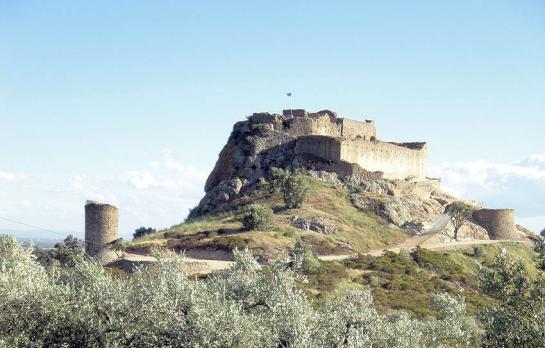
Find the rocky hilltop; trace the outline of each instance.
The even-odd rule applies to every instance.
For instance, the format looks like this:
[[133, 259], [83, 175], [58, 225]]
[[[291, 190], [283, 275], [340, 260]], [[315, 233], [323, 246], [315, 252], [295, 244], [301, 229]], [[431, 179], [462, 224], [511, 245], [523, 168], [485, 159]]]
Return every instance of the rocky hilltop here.
[[377, 140], [375, 127], [372, 120], [356, 121], [337, 117], [335, 112], [328, 110], [309, 113], [304, 110], [284, 110], [283, 115], [267, 113], [255, 113], [245, 120], [236, 123], [227, 143], [222, 150], [218, 160], [205, 185], [206, 194], [191, 215], [193, 217], [226, 208], [236, 198], [253, 190], [259, 181], [269, 176], [271, 168], [276, 167], [291, 170], [301, 169], [316, 173], [333, 173], [345, 182], [355, 184], [372, 179], [390, 178], [395, 179], [415, 178], [424, 179], [427, 153], [426, 144], [421, 142], [403, 143], [390, 143]]
[[[339, 117], [334, 111], [324, 110], [313, 113], [298, 109], [284, 111], [282, 115], [270, 113], [255, 113], [235, 124], [231, 134], [206, 182], [205, 195], [183, 223], [132, 242], [128, 250], [143, 254], [158, 246], [185, 252], [189, 256], [200, 259], [231, 260], [233, 248], [250, 249], [254, 255], [263, 260], [285, 255], [299, 239], [311, 245], [318, 255], [351, 255], [361, 253], [379, 254], [384, 250], [410, 250], [416, 247], [437, 248], [508, 242], [524, 243], [529, 232], [516, 225], [514, 209], [484, 209], [475, 202], [464, 202], [466, 206], [473, 204], [472, 213], [454, 238], [452, 219], [446, 208], [459, 199], [442, 191], [440, 179], [426, 177], [428, 145], [424, 142], [386, 142], [378, 138], [374, 122], [369, 120], [357, 121]], [[273, 189], [279, 170], [306, 182], [309, 193], [303, 205], [288, 206], [282, 192]], [[266, 228], [250, 227], [244, 221], [244, 213], [251, 203], [270, 211], [269, 223]]]

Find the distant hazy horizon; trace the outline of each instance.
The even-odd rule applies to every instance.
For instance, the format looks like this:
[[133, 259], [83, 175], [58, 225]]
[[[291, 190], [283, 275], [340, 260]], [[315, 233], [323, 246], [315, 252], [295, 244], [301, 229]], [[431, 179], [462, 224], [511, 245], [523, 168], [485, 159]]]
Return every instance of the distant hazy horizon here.
[[[387, 141], [428, 141], [430, 152], [428, 176], [443, 178], [443, 187], [465, 199], [475, 199], [492, 208], [508, 207], [517, 209], [517, 222], [538, 231], [545, 226], [545, 3], [541, 1], [372, 2], [352, 1], [297, 3], [286, 1], [267, 2], [239, 1], [210, 3], [188, 2], [147, 2], [107, 1], [79, 2], [63, 1], [0, 2], [0, 217], [55, 231], [71, 231], [83, 237], [84, 203], [88, 198], [119, 205], [122, 235], [127, 238], [137, 226], [167, 227], [179, 223], [203, 195], [204, 182], [235, 122], [258, 111], [281, 112], [282, 108], [331, 109], [343, 117], [375, 120], [378, 138]], [[0, 219], [0, 230], [28, 230], [23, 226]]]

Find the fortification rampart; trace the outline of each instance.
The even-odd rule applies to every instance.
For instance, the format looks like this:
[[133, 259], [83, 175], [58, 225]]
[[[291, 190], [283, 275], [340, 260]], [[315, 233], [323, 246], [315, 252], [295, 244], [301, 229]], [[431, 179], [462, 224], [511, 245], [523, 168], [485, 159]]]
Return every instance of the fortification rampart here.
[[425, 177], [427, 160], [427, 148], [425, 144], [419, 149], [415, 149], [390, 143], [378, 141], [363, 141], [359, 139], [354, 140], [350, 139], [343, 139], [341, 147], [341, 160], [358, 164], [369, 171], [383, 171], [384, 177], [394, 179], [403, 179], [409, 177], [413, 177], [422, 179]]
[[337, 117], [335, 112], [326, 110], [310, 113], [303, 109], [283, 110], [283, 114], [267, 113], [254, 113], [245, 120], [236, 123], [227, 143], [221, 151], [217, 161], [205, 184], [206, 195], [192, 213], [192, 217], [218, 209], [246, 192], [268, 175], [270, 168], [277, 167], [291, 170], [301, 168], [337, 173], [342, 176], [374, 178], [405, 179], [412, 177], [419, 179], [425, 179], [426, 172], [427, 148], [425, 143], [389, 143], [378, 141], [375, 126], [372, 121], [357, 121]]
[[376, 140], [376, 129], [373, 121], [367, 120], [364, 122], [347, 119], [340, 119], [342, 125], [341, 136], [347, 138], [362, 138], [366, 140]]
[[328, 136], [316, 135], [312, 135], [308, 136], [299, 137], [296, 142], [295, 151], [298, 155], [310, 154], [338, 164], [341, 160], [341, 138]]
[[268, 124], [272, 125], [273, 130], [285, 132], [294, 137], [310, 135], [323, 135], [350, 138], [362, 138], [368, 140], [376, 139], [376, 131], [374, 122], [367, 120], [364, 122], [341, 118], [337, 118], [336, 114], [329, 110], [324, 110], [314, 113], [309, 113], [302, 109], [296, 109], [292, 110], [284, 110], [283, 115], [266, 113], [255, 113], [249, 117], [250, 124]]
[[392, 179], [403, 179], [408, 177], [425, 178], [427, 158], [427, 146], [423, 143], [411, 143], [411, 147], [402, 146], [395, 144], [376, 141], [368, 141], [359, 138], [353, 139], [349, 139], [337, 137], [321, 136], [305, 136], [297, 138], [297, 143], [295, 149], [296, 153], [301, 154], [308, 153], [336, 163], [343, 161], [352, 163], [356, 163], [368, 171], [380, 171], [384, 173], [384, 177]]
[[474, 211], [473, 216], [476, 222], [485, 228], [488, 232], [489, 238], [494, 240], [511, 239], [516, 238], [518, 235], [515, 223], [515, 209], [479, 209]]
[[114, 252], [107, 245], [118, 238], [119, 211], [114, 205], [104, 204], [90, 201], [85, 204], [85, 246], [86, 252], [89, 256], [98, 258], [101, 262], [107, 262], [117, 258]]

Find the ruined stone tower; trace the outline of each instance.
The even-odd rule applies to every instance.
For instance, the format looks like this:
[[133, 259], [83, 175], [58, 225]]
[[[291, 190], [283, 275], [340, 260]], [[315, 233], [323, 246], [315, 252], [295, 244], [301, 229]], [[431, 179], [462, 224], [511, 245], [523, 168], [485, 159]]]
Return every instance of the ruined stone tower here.
[[494, 240], [511, 239], [516, 238], [518, 235], [515, 223], [515, 209], [479, 209], [472, 214], [475, 221], [485, 228], [488, 232], [489, 238]]
[[117, 207], [107, 204], [99, 203], [91, 201], [87, 201], [85, 207], [85, 248], [86, 252], [89, 256], [98, 258], [102, 262], [107, 262], [116, 258], [115, 252], [108, 248], [108, 244], [117, 239], [118, 239], [118, 233], [119, 213]]

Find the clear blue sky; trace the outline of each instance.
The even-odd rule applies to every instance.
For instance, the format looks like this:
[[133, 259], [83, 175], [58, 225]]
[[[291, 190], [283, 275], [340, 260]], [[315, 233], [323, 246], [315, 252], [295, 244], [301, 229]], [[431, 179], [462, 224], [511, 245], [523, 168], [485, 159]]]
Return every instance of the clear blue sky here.
[[[293, 106], [314, 110], [328, 108], [353, 119], [374, 118], [380, 139], [405, 141], [428, 140], [433, 174], [461, 173], [446, 184], [464, 196], [474, 193], [488, 205], [509, 204], [517, 208], [523, 221], [545, 227], [545, 199], [530, 201], [532, 194], [545, 193], [545, 161], [539, 158], [545, 151], [545, 1], [330, 1], [324, 2], [266, 1], [193, 2], [179, 1], [24, 1], [0, 0], [0, 215], [53, 229], [82, 231], [82, 200], [87, 196], [109, 199], [131, 208], [122, 224], [124, 234], [141, 224], [160, 226], [178, 223], [201, 195], [203, 178], [212, 166], [234, 122], [255, 111], [278, 111], [289, 105], [285, 92], [293, 91]], [[484, 165], [487, 178], [466, 180], [467, 173], [482, 175]], [[25, 228], [0, 221], [0, 229]], [[526, 196], [519, 194], [520, 186], [528, 190]], [[492, 185], [490, 189], [479, 191], [478, 186]]]

